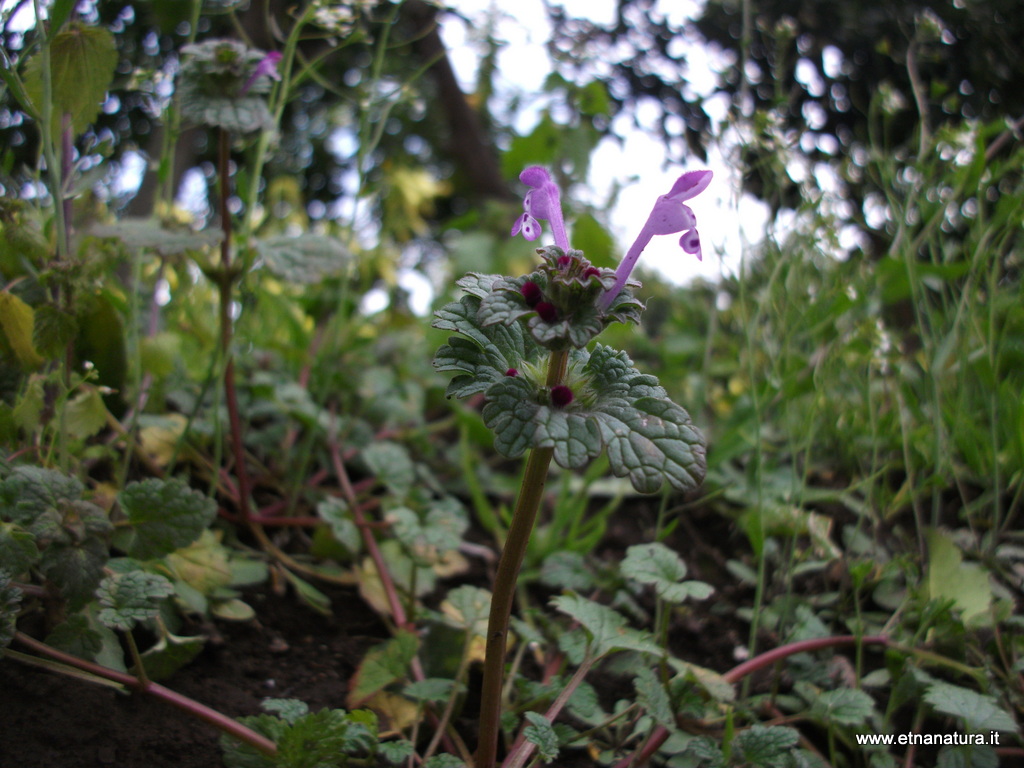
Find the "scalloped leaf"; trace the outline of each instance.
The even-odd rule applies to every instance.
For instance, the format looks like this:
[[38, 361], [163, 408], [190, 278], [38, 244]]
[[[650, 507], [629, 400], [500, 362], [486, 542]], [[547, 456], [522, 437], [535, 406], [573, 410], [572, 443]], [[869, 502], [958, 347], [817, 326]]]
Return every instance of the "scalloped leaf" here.
[[151, 250], [163, 256], [173, 256], [191, 252], [203, 251], [219, 244], [224, 236], [220, 230], [213, 230], [198, 232], [183, 228], [173, 229], [163, 225], [158, 219], [138, 218], [125, 218], [115, 224], [107, 225], [94, 225], [89, 232], [96, 237], [115, 239], [131, 250]]
[[31, 370], [41, 366], [44, 360], [37, 351], [33, 342], [34, 310], [19, 297], [7, 291], [0, 291], [0, 328], [18, 361], [23, 368]]
[[739, 733], [733, 743], [734, 752], [747, 764], [769, 768], [782, 768], [791, 764], [790, 753], [799, 743], [799, 733], [794, 729], [786, 727], [755, 725]]
[[1001, 708], [994, 697], [983, 695], [969, 689], [940, 681], [929, 684], [923, 699], [938, 711], [951, 716], [962, 718], [968, 730], [975, 732], [1001, 731], [1006, 732], [1018, 732], [1018, 726], [1011, 715]]
[[191, 489], [183, 481], [175, 479], [165, 481], [153, 478], [128, 485], [119, 495], [120, 504], [133, 528], [135, 539], [127, 551], [130, 556], [143, 560], [161, 557], [195, 541], [216, 516], [216, 503], [198, 491]]
[[348, 265], [350, 253], [338, 240], [322, 235], [307, 233], [296, 237], [280, 236], [257, 241], [256, 247], [268, 270], [282, 279], [290, 282], [302, 284], [314, 284], [331, 277], [339, 276]]
[[554, 598], [551, 602], [559, 611], [568, 615], [582, 625], [587, 631], [590, 637], [590, 653], [593, 658], [598, 658], [615, 650], [629, 650], [661, 656], [666, 652], [654, 642], [649, 634], [629, 627], [626, 618], [611, 608], [575, 595], [563, 595]]
[[[118, 59], [118, 54], [114, 36], [109, 30], [74, 22], [56, 34], [51, 41], [49, 56], [52, 106], [51, 129], [55, 136], [60, 134], [65, 113], [70, 116], [72, 132], [76, 135], [80, 134], [96, 119], [114, 75]], [[37, 114], [41, 115], [44, 96], [43, 57], [38, 51], [29, 59], [25, 73], [25, 93], [31, 100]]]
[[679, 555], [660, 542], [630, 546], [627, 550], [626, 556], [621, 565], [622, 574], [643, 584], [652, 585], [659, 597], [669, 602], [679, 604], [689, 598], [704, 599], [713, 592], [713, 588], [705, 583], [696, 581], [684, 581], [687, 571], [686, 565]]
[[159, 612], [159, 601], [173, 594], [175, 589], [169, 580], [158, 574], [136, 570], [125, 573], [114, 573], [102, 580], [96, 594], [102, 608], [98, 615], [98, 620], [107, 627], [124, 631], [132, 630], [137, 622], [155, 617]]
[[687, 492], [700, 486], [706, 472], [704, 439], [684, 409], [667, 399], [654, 377], [641, 374], [628, 365], [629, 357], [599, 345], [589, 357], [585, 351], [576, 352], [576, 361], [586, 360], [573, 387], [581, 393], [568, 407], [557, 407], [543, 402], [546, 393], [524, 377], [504, 377], [486, 390], [487, 400], [482, 412], [485, 424], [495, 432], [495, 449], [509, 457], [517, 457], [529, 448], [552, 447], [557, 464], [566, 468], [578, 468], [607, 448], [612, 473], [620, 477], [628, 476], [637, 492], [655, 493], [666, 478], [675, 489]]
[[508, 370], [540, 359], [542, 351], [523, 331], [519, 325], [496, 325], [481, 327], [476, 323], [481, 300], [472, 294], [441, 307], [435, 314], [434, 327], [460, 333], [466, 338], [452, 337], [435, 354], [434, 365], [437, 370], [461, 373], [449, 383], [445, 396], [462, 398], [485, 391], [493, 384], [504, 379]]
[[527, 711], [524, 716], [529, 723], [523, 730], [523, 736], [527, 742], [534, 744], [542, 761], [550, 762], [558, 758], [559, 750], [558, 738], [550, 721], [538, 712]]

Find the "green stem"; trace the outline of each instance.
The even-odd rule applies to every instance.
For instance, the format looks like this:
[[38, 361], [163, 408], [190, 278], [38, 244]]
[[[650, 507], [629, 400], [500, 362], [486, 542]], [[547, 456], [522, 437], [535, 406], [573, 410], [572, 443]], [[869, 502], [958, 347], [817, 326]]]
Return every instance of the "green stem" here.
[[131, 631], [125, 631], [124, 633], [136, 671], [136, 676], [141, 687], [145, 689], [151, 682], [146, 672], [143, 659]]
[[[495, 768], [500, 730], [501, 703], [507, 638], [518, 578], [541, 503], [554, 448], [535, 448], [530, 453], [525, 469], [518, 500], [497, 569], [488, 623], [481, 700], [478, 748], [476, 758], [476, 768]], [[546, 383], [550, 387], [562, 382], [568, 363], [568, 350], [554, 350], [550, 356]]]

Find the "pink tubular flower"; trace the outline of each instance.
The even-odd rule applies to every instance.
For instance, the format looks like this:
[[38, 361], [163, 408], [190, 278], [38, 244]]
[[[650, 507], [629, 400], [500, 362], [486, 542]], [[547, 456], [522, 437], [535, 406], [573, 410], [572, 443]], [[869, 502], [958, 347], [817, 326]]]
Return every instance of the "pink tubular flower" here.
[[514, 237], [521, 232], [528, 241], [536, 240], [542, 232], [538, 219], [548, 220], [551, 224], [556, 245], [564, 251], [568, 251], [569, 245], [560, 203], [560, 192], [547, 170], [539, 166], [531, 166], [521, 172], [520, 180], [532, 188], [524, 197], [524, 212], [516, 221], [510, 233]]
[[244, 96], [261, 76], [268, 76], [274, 80], [279, 81], [283, 78], [278, 71], [277, 67], [282, 58], [282, 53], [278, 52], [269, 52], [264, 57], [256, 66], [254, 70], [240, 90], [239, 95]]
[[683, 173], [669, 192], [657, 199], [643, 228], [616, 271], [616, 283], [599, 300], [600, 307], [606, 310], [624, 286], [639, 257], [654, 235], [682, 233], [679, 243], [684, 251], [697, 256], [699, 261], [702, 257], [699, 237], [696, 227], [696, 219], [692, 211], [684, 202], [696, 196], [710, 185], [713, 171], [701, 170]]

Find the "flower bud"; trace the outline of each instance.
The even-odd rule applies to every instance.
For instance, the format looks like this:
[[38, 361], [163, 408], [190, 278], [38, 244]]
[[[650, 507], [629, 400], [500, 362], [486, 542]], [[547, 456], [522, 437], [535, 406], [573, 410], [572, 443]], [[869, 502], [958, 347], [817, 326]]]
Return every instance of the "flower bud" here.
[[543, 296], [541, 289], [534, 281], [526, 281], [520, 289], [520, 293], [524, 298], [527, 305], [532, 308], [536, 307], [542, 300]]
[[568, 386], [562, 385], [556, 385], [551, 388], [550, 394], [552, 405], [557, 408], [562, 408], [572, 403], [574, 399], [574, 395], [572, 391]]
[[554, 323], [558, 317], [558, 313], [556, 307], [549, 302], [541, 301], [534, 308], [542, 320], [547, 323]]

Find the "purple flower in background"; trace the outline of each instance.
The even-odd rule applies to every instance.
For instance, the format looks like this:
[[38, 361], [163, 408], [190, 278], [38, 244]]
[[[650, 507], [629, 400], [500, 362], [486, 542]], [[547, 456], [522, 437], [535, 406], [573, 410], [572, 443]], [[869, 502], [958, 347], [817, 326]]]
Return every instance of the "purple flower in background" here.
[[570, 250], [560, 203], [560, 195], [558, 187], [552, 180], [547, 170], [538, 166], [532, 166], [525, 169], [520, 175], [520, 180], [532, 188], [524, 197], [524, 212], [516, 221], [511, 231], [513, 237], [521, 233], [529, 242], [537, 239], [542, 232], [538, 219], [548, 220], [551, 225], [556, 245], [564, 251]]
[[709, 169], [683, 173], [668, 193], [658, 198], [643, 228], [616, 271], [616, 283], [600, 299], [601, 309], [607, 309], [626, 283], [640, 255], [654, 236], [681, 233], [680, 244], [684, 251], [702, 258], [699, 236], [696, 227], [696, 219], [692, 210], [683, 202], [696, 196], [710, 185], [713, 173]]
[[240, 97], [246, 95], [259, 78], [263, 76], [268, 76], [272, 79], [278, 81], [282, 79], [281, 75], [278, 71], [277, 67], [282, 58], [282, 53], [278, 52], [268, 52], [258, 64], [241, 89], [239, 93]]

